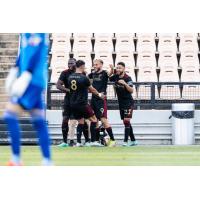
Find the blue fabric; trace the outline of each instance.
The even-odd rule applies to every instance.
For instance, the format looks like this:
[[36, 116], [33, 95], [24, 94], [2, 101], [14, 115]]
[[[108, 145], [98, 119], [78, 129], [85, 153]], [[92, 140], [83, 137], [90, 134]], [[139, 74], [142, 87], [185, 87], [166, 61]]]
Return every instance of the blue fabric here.
[[50, 141], [49, 134], [46, 122], [43, 117], [35, 115], [32, 115], [32, 118], [33, 124], [37, 133], [39, 139], [39, 143], [43, 157], [46, 159], [51, 160], [50, 145]]
[[18, 158], [20, 155], [20, 139], [21, 135], [20, 131], [21, 132], [18, 120], [17, 114], [14, 113], [9, 111], [7, 111], [5, 112], [3, 117], [6, 123], [7, 123], [7, 127], [11, 141], [9, 142], [11, 142], [11, 146], [13, 155], [17, 156]]
[[32, 84], [40, 87], [45, 88], [47, 84], [47, 61], [49, 41], [48, 34], [44, 33], [22, 33], [24, 34], [20, 34], [20, 47], [18, 59], [17, 58], [16, 64], [19, 68], [19, 75], [18, 73], [19, 77], [23, 72], [28, 70], [32, 72], [32, 78], [31, 82]]
[[11, 102], [14, 104], [18, 104], [23, 107], [23, 109], [27, 110], [38, 109], [44, 109], [45, 105], [44, 107], [43, 93], [43, 89], [34, 85], [30, 84], [22, 97], [18, 98], [15, 97], [11, 97]]

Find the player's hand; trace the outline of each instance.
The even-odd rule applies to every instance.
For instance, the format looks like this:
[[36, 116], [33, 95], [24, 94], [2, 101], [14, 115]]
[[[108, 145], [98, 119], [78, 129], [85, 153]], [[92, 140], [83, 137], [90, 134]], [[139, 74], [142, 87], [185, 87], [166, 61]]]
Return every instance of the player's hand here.
[[126, 85], [126, 82], [123, 80], [119, 80], [118, 83], [122, 85]]
[[114, 68], [115, 67], [111, 64], [109, 64], [110, 69], [113, 70]]
[[11, 89], [11, 96], [20, 97], [24, 94], [26, 90], [29, 85], [32, 78], [32, 74], [30, 72], [26, 71], [24, 72], [23, 72], [21, 76], [17, 79], [15, 81], [13, 84], [12, 88]]
[[98, 93], [100, 94], [98, 96], [102, 99], [103, 99], [107, 96], [102, 93]]
[[12, 67], [6, 79], [5, 86], [6, 91], [9, 95], [11, 90], [11, 89], [14, 82], [17, 78], [18, 70], [18, 68], [17, 67], [13, 67], [13, 69]]

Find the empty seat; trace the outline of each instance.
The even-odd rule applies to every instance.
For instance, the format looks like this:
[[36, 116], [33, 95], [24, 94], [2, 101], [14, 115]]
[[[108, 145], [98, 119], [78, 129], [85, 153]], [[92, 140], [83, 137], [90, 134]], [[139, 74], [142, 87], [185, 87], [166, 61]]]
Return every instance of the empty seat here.
[[160, 68], [164, 67], [173, 66], [176, 70], [178, 66], [178, 63], [177, 56], [175, 51], [165, 50], [164, 50], [160, 52], [158, 61], [158, 65]]
[[116, 38], [116, 42], [115, 51], [119, 52], [120, 51], [135, 51], [135, 45], [134, 47], [133, 36], [135, 35], [131, 34], [121, 33], [117, 34], [117, 33], [115, 34]]
[[161, 51], [172, 51], [177, 52], [176, 34], [170, 34], [166, 33], [168, 34], [162, 33], [164, 34], [158, 34], [159, 41], [158, 45], [158, 49], [159, 53]]
[[178, 71], [172, 67], [170, 68], [163, 68], [161, 69], [159, 81], [162, 82], [166, 82], [170, 84], [168, 85], [163, 85], [161, 86], [160, 97], [162, 99], [166, 99], [170, 100], [175, 99], [180, 99], [181, 95], [180, 94], [180, 89], [178, 85], [174, 85], [169, 83], [172, 82], [179, 82], [179, 80]]
[[99, 34], [95, 34], [95, 38], [94, 51], [96, 52], [103, 51], [107, 50], [105, 51], [113, 52], [114, 49], [112, 40], [113, 38], [113, 34], [105, 33], [97, 33]]
[[179, 33], [180, 41], [179, 47], [179, 51], [183, 51], [188, 50], [186, 51], [190, 50], [198, 52], [199, 50], [197, 40], [197, 34], [195, 33]]
[[50, 68], [55, 68], [60, 66], [61, 65], [66, 65], [66, 67], [68, 62], [69, 56], [69, 55], [62, 51], [58, 51], [52, 54], [52, 56], [50, 66]]
[[87, 73], [90, 73], [92, 68], [92, 63], [91, 56], [90, 52], [86, 51], [76, 51], [75, 53], [74, 51], [74, 55], [73, 57], [77, 60], [83, 60], [85, 63], [85, 69]]
[[[182, 82], [200, 82], [200, 75], [199, 70], [194, 67], [189, 67], [187, 68], [182, 70], [181, 79]], [[183, 86], [182, 97], [184, 99], [189, 99], [196, 100], [200, 99], [200, 85], [185, 85]]]
[[196, 51], [192, 51], [188, 50], [189, 51], [185, 51], [181, 52], [180, 62], [180, 66], [183, 68], [185, 68], [185, 66], [192, 65], [197, 66], [195, 67], [199, 68], [199, 60], [198, 55]]
[[[153, 67], [145, 67], [140, 69], [139, 68], [138, 77], [138, 82], [157, 82], [158, 80], [156, 72], [156, 69]], [[138, 97], [139, 99], [143, 99], [147, 100], [151, 99], [151, 86], [150, 84], [148, 85], [140, 85], [138, 88]], [[155, 98], [157, 98], [159, 97], [158, 93], [158, 89], [156, 85], [155, 88]]]
[[137, 35], [137, 50], [138, 52], [143, 51], [150, 51], [155, 52], [156, 50], [155, 38], [155, 34], [151, 33], [150, 34], [148, 33], [140, 33], [138, 34]]
[[52, 42], [51, 53], [58, 51], [66, 51], [64, 52], [69, 53], [71, 50], [71, 44], [70, 42], [71, 34], [61, 33], [52, 33], [52, 36], [51, 37], [53, 41]]
[[157, 66], [156, 62], [155, 53], [150, 51], [143, 51], [138, 53], [137, 62], [137, 67], [141, 68], [142, 67], [147, 66], [151, 66], [156, 68], [156, 64]]
[[74, 33], [73, 36], [74, 40], [73, 47], [73, 51], [86, 51], [91, 52], [92, 50], [92, 41], [91, 43], [92, 34], [90, 33]]
[[95, 52], [95, 59], [99, 59], [103, 60], [103, 69], [109, 71], [110, 71], [110, 66], [108, 65], [112, 64], [113, 66], [113, 62], [112, 53], [111, 53], [107, 51], [98, 51], [100, 52]]
[[135, 63], [133, 55], [133, 52], [127, 51], [119, 51], [121, 52], [117, 52], [116, 57], [116, 62], [115, 62], [117, 66], [118, 61], [119, 62], [124, 62], [126, 67], [126, 73], [130, 75], [131, 76], [133, 75], [134, 77], [133, 72], [135, 75], [134, 71], [134, 67]]

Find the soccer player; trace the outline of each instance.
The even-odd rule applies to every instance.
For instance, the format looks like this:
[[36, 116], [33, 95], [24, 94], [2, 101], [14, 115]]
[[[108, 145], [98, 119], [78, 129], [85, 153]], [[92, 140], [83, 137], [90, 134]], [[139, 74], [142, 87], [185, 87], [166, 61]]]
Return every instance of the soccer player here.
[[18, 120], [18, 117], [23, 110], [28, 111], [32, 117], [32, 121], [38, 136], [43, 159], [42, 162], [43, 165], [52, 165], [51, 157], [50, 144], [49, 134], [47, 126], [45, 119], [45, 109], [43, 101], [43, 96], [47, 83], [47, 67], [48, 45], [48, 34], [42, 33], [25, 33], [21, 34], [20, 41], [20, 53], [17, 60], [15, 67], [11, 68], [10, 72], [6, 80], [6, 89], [10, 96], [10, 100], [7, 106], [3, 116], [6, 123], [11, 141], [12, 156], [10, 162], [7, 164], [10, 166], [20, 166], [21, 164], [20, 141], [21, 133]]
[[[107, 102], [106, 97], [103, 99], [93, 94], [92, 97], [91, 102], [91, 106], [94, 111], [95, 115], [96, 115], [97, 119], [101, 121], [108, 134], [110, 138], [110, 142], [107, 145], [111, 147], [116, 145], [116, 141], [115, 141], [111, 126], [108, 121], [107, 116]], [[92, 86], [100, 93], [104, 93], [102, 94], [106, 95], [108, 80], [109, 76], [112, 72], [109, 73], [101, 68], [103, 68], [103, 61], [100, 59], [95, 59], [94, 62], [94, 72], [90, 73], [88, 76], [92, 83]], [[99, 140], [99, 136], [100, 132], [99, 127], [97, 127], [97, 140]], [[112, 71], [113, 70], [113, 66], [111, 65], [110, 64], [111, 70]]]
[[98, 92], [95, 88], [91, 86], [90, 80], [83, 74], [85, 70], [85, 62], [79, 59], [76, 63], [76, 72], [69, 76], [68, 85], [69, 83], [70, 93], [70, 107], [71, 111], [74, 116], [74, 118], [78, 120], [77, 133], [77, 146], [82, 146], [81, 142], [81, 138], [84, 128], [84, 119], [89, 119], [91, 122], [90, 126], [91, 136], [91, 146], [102, 146], [96, 140], [96, 127], [97, 119], [91, 107], [88, 103], [88, 90], [94, 95], [95, 95], [103, 99], [104, 99], [105, 96], [101, 93]]
[[[114, 86], [117, 94], [119, 105], [119, 109], [121, 118], [123, 121], [125, 127], [124, 142], [123, 146], [133, 146], [137, 144], [137, 142], [133, 133], [133, 130], [130, 121], [132, 117], [133, 107], [133, 99], [131, 94], [133, 93], [133, 82], [130, 76], [128, 76], [125, 72], [125, 65], [123, 62], [119, 62], [117, 65], [116, 70], [116, 74], [115, 74], [110, 77], [110, 81], [113, 82], [114, 82]], [[128, 144], [128, 139], [129, 135], [131, 140]]]
[[[63, 142], [57, 146], [62, 147], [74, 146], [74, 142], [73, 138], [70, 138], [70, 144], [68, 145], [67, 141], [69, 128], [69, 125], [68, 125], [70, 117], [72, 119], [70, 123], [71, 127], [71, 128], [75, 126], [76, 122], [76, 120], [73, 120], [72, 116], [70, 116], [70, 112], [69, 97], [69, 88], [67, 88], [68, 83], [68, 79], [71, 74], [75, 72], [76, 63], [76, 59], [74, 58], [70, 58], [68, 61], [68, 69], [65, 70], [61, 73], [56, 85], [57, 89], [58, 89], [61, 91], [66, 93], [65, 98], [64, 96], [63, 114], [62, 112], [63, 117], [62, 124], [62, 128]], [[72, 132], [73, 134], [73, 130], [69, 132]]]

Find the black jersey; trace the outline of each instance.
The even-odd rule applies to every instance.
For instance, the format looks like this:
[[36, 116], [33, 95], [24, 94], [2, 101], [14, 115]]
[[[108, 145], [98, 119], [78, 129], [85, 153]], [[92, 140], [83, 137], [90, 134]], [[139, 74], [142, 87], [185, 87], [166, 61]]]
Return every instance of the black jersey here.
[[133, 104], [133, 99], [131, 93], [127, 91], [127, 89], [122, 85], [117, 82], [120, 80], [124, 80], [129, 86], [133, 87], [133, 82], [131, 78], [131, 77], [126, 74], [125, 74], [123, 78], [119, 77], [119, 75], [114, 75], [110, 77], [110, 81], [113, 82], [114, 82], [114, 86], [117, 94], [119, 105], [120, 108], [123, 109], [131, 107]]
[[[59, 80], [61, 80], [64, 84], [65, 88], [68, 88], [69, 89], [68, 83], [68, 79], [71, 74], [75, 72], [69, 69], [66, 70], [62, 71], [60, 75]], [[69, 105], [69, 94], [66, 93], [64, 100], [64, 104], [67, 105]]]
[[[106, 95], [107, 86], [108, 82], [108, 77], [109, 79], [107, 72], [104, 70], [102, 70], [102, 71], [98, 73], [99, 72], [95, 72], [91, 73], [88, 75], [89, 79], [92, 79], [92, 86], [100, 93], [104, 93]], [[91, 96], [93, 97], [100, 98], [94, 95]]]
[[80, 73], [74, 73], [70, 75], [68, 81], [70, 92], [69, 99], [70, 97], [70, 106], [82, 105], [86, 105], [88, 102], [88, 87], [91, 85], [89, 79], [84, 75]]

